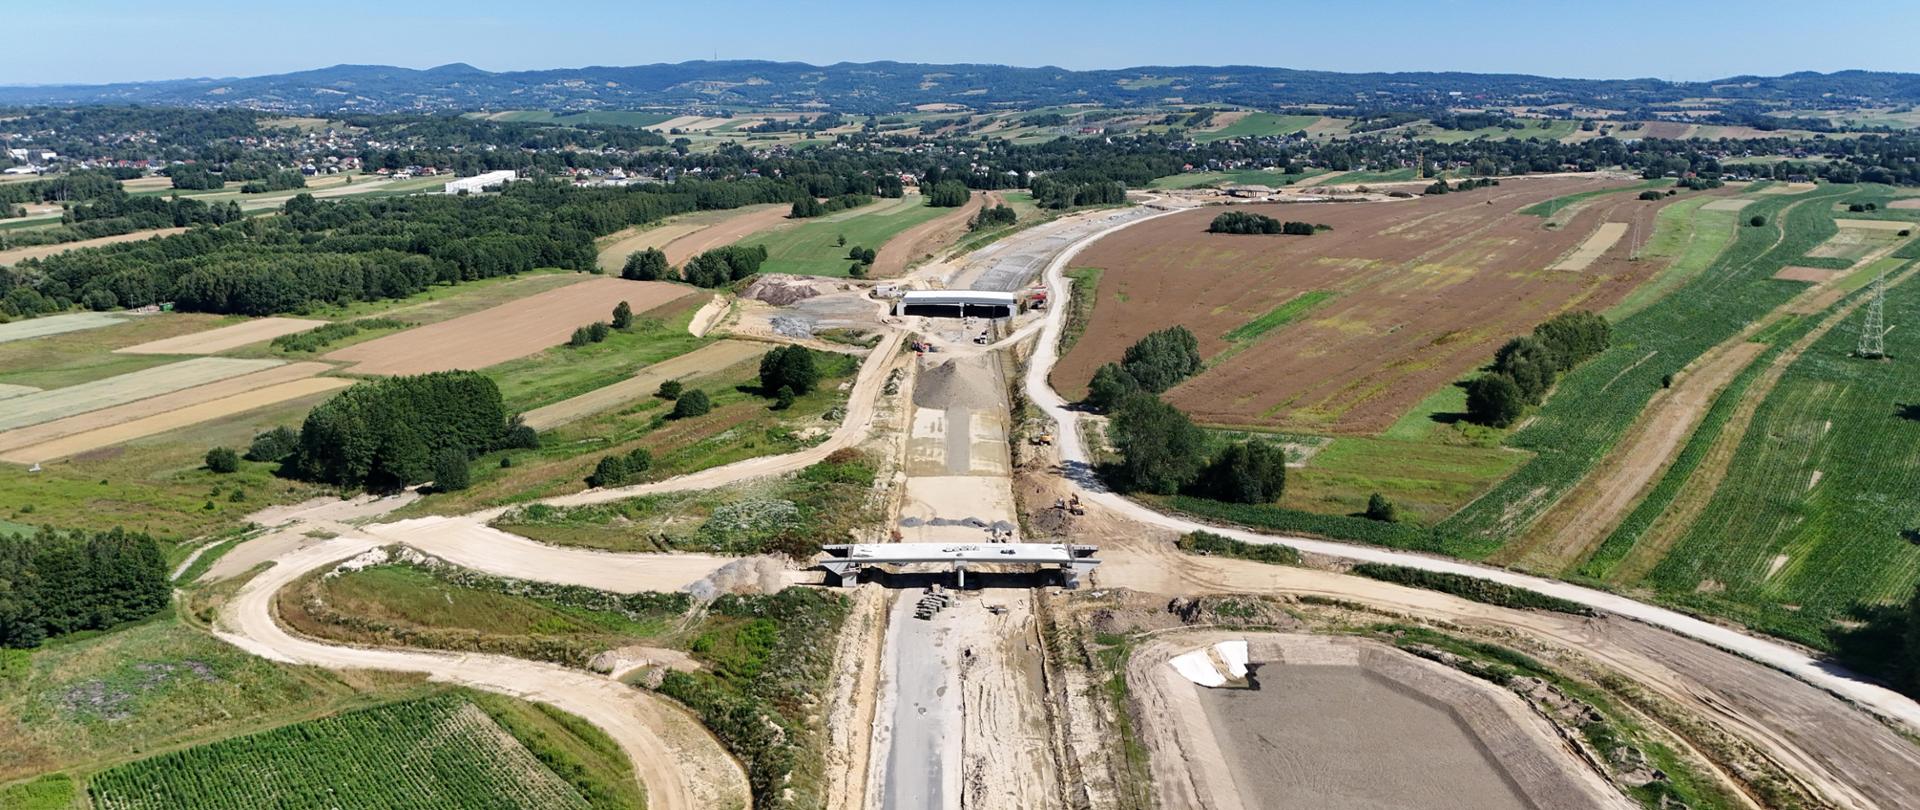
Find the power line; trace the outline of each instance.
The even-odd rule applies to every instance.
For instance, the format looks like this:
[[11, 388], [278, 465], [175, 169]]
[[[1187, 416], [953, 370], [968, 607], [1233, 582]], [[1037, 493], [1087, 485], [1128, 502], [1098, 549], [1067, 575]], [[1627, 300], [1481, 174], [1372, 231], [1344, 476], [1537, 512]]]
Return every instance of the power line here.
[[1866, 321], [1862, 329], [1856, 354], [1862, 358], [1879, 359], [1884, 357], [1884, 336], [1889, 331], [1884, 324], [1884, 298], [1886, 282], [1886, 274], [1883, 269], [1874, 283], [1873, 293], [1867, 305]]

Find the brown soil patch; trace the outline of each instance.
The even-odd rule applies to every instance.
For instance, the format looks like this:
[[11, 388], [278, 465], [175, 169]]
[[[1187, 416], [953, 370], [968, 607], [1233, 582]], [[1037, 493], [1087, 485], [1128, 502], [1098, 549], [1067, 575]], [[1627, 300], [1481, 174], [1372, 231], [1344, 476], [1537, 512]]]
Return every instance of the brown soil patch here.
[[256, 372], [217, 381], [120, 405], [82, 413], [30, 426], [0, 432], [0, 452], [12, 451], [52, 441], [63, 437], [85, 433], [182, 409], [194, 408], [212, 401], [267, 387], [312, 377], [332, 368], [324, 363], [306, 362], [283, 365]]
[[184, 233], [187, 228], [167, 228], [161, 229], [138, 231], [131, 233], [70, 242], [60, 244], [15, 248], [10, 250], [0, 251], [0, 266], [12, 265], [28, 259], [43, 258], [76, 249], [102, 246]]
[[1837, 275], [1842, 271], [1807, 267], [1793, 266], [1786, 266], [1772, 276], [1776, 279], [1794, 281], [1821, 283]]
[[529, 355], [566, 341], [576, 327], [607, 318], [614, 305], [625, 300], [637, 313], [649, 310], [694, 292], [690, 287], [663, 282], [645, 282], [600, 278], [541, 293], [490, 309], [368, 341], [330, 353], [324, 359], [355, 364], [347, 371], [358, 374], [413, 374], [458, 369], [477, 369]]
[[702, 252], [732, 244], [752, 235], [788, 222], [789, 205], [767, 205], [740, 209], [736, 214], [697, 231], [677, 238], [667, 243], [663, 248], [671, 265], [678, 267]]
[[[1379, 432], [1430, 392], [1487, 361], [1499, 343], [1570, 307], [1602, 310], [1659, 270], [1656, 262], [1628, 262], [1634, 244], [1616, 244], [1579, 274], [1545, 270], [1605, 223], [1627, 223], [1634, 234], [1652, 234], [1654, 214], [1668, 201], [1648, 202], [1623, 193], [1592, 198], [1552, 230], [1544, 219], [1515, 213], [1523, 207], [1569, 193], [1621, 185], [1620, 181], [1586, 177], [1508, 179], [1500, 187], [1391, 203], [1248, 206], [1275, 217], [1329, 224], [1334, 229], [1309, 237], [1219, 235], [1204, 232], [1217, 210], [1203, 209], [1162, 217], [1106, 237], [1076, 258], [1075, 265], [1105, 268], [1090, 325], [1052, 375], [1057, 390], [1080, 390], [1100, 364], [1117, 360], [1125, 348], [1152, 330], [1180, 323], [1193, 330], [1212, 366], [1169, 393], [1171, 401], [1203, 421], [1228, 424], [1290, 425], [1318, 431]], [[1227, 333], [1305, 292], [1317, 290], [1336, 294], [1302, 319], [1268, 333], [1245, 350], [1220, 359]]]
[[929, 257], [945, 247], [953, 244], [966, 234], [969, 221], [984, 207], [1001, 203], [998, 194], [987, 193], [974, 195], [965, 206], [901, 232], [883, 244], [877, 252], [871, 275], [877, 278], [888, 278], [900, 275], [912, 263]]
[[1920, 209], [1920, 197], [1910, 197], [1895, 200], [1889, 203], [1887, 207], [1893, 209]]
[[186, 354], [212, 354], [290, 334], [298, 333], [324, 325], [326, 321], [293, 318], [267, 317], [205, 331], [143, 343], [114, 350], [118, 353], [175, 355]]
[[597, 263], [602, 272], [617, 275], [623, 268], [629, 255], [650, 248], [663, 248], [673, 241], [706, 228], [707, 224], [695, 222], [676, 222], [659, 224], [647, 228], [634, 230], [619, 238], [600, 250]]

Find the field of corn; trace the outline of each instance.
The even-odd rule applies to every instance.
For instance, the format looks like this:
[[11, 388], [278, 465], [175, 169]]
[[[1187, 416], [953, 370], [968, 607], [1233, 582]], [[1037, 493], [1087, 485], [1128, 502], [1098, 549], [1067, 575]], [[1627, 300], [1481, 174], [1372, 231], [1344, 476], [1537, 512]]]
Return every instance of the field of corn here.
[[112, 768], [92, 778], [89, 790], [96, 810], [332, 810], [336, 808], [489, 808], [497, 810], [587, 810], [589, 804], [573, 786], [549, 769], [481, 709], [460, 697], [442, 696], [375, 707], [174, 752]]
[[1660, 387], [1663, 378], [1802, 290], [1804, 285], [1770, 278], [1780, 267], [1798, 262], [1811, 248], [1835, 233], [1833, 203], [1860, 194], [1878, 193], [1861, 188], [1827, 185], [1806, 193], [1765, 198], [1745, 208], [1742, 215], [1765, 217], [1761, 227], [1743, 226], [1717, 261], [1668, 296], [1615, 323], [1613, 347], [1565, 375], [1531, 424], [1511, 436], [1507, 444], [1536, 454], [1519, 470], [1439, 526], [1450, 553], [1480, 558], [1500, 548], [1503, 541], [1533, 522], [1610, 450]]

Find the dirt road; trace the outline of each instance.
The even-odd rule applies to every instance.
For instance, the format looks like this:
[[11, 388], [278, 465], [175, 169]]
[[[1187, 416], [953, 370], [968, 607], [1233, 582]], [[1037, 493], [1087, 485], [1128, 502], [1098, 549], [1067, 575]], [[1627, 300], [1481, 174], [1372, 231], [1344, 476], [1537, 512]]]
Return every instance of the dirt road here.
[[275, 621], [272, 608], [275, 593], [300, 577], [381, 545], [379, 540], [343, 536], [288, 554], [244, 586], [217, 619], [215, 635], [246, 651], [275, 661], [340, 669], [371, 669], [424, 673], [432, 680], [463, 685], [545, 703], [580, 716], [606, 732], [630, 758], [651, 810], [700, 810], [749, 806], [749, 791], [743, 770], [690, 714], [665, 700], [611, 679], [554, 665], [501, 656], [361, 648], [330, 645], [292, 636]]

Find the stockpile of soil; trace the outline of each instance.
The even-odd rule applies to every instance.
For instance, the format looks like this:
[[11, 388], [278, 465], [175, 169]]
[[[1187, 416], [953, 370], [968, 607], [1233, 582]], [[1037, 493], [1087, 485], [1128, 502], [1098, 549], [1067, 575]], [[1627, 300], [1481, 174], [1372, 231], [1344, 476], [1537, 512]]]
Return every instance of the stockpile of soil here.
[[982, 358], [964, 359], [954, 358], [922, 370], [916, 382], [913, 397], [915, 405], [920, 408], [937, 409], [963, 408], [972, 411], [985, 411], [1001, 407], [1001, 394], [997, 377], [986, 364], [992, 361]]
[[789, 276], [771, 275], [758, 277], [742, 294], [742, 299], [759, 301], [777, 306], [787, 306], [800, 301], [820, 295], [820, 291], [809, 283]]

